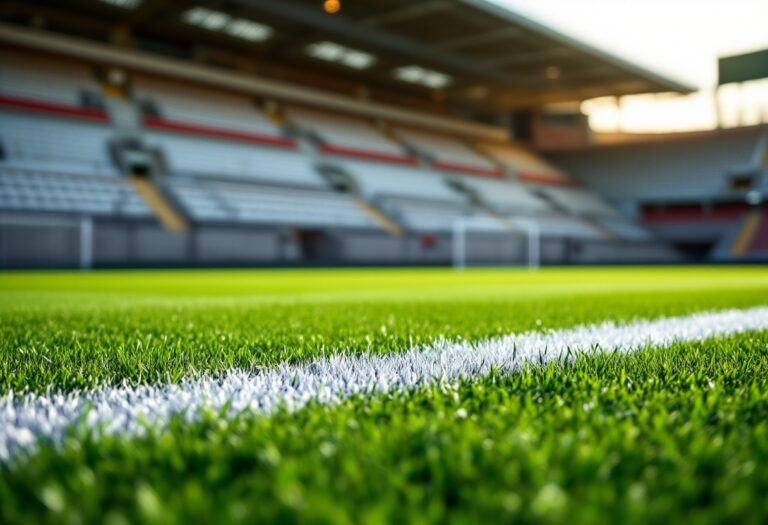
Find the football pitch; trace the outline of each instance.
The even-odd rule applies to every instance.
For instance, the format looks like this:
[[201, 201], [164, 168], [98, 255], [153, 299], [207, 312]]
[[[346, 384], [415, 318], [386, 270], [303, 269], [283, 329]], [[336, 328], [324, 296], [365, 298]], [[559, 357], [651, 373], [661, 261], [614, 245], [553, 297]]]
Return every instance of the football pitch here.
[[0, 274], [0, 523], [231, 523], [285, 522], [338, 523], [620, 522], [763, 523], [768, 519], [768, 273], [767, 267], [703, 267], [494, 269], [177, 270], [70, 272], [8, 272]]

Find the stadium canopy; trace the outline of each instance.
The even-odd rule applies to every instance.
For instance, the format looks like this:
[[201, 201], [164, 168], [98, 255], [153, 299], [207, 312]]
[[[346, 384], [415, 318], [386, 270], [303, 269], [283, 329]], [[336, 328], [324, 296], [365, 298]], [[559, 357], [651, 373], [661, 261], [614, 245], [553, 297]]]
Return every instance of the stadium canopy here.
[[107, 43], [251, 73], [263, 77], [372, 100], [428, 109], [464, 108], [468, 112], [494, 112], [602, 96], [665, 91], [688, 92], [691, 88], [562, 34], [546, 26], [485, 0], [343, 0], [338, 13], [326, 14], [323, 0], [224, 0], [214, 1], [162, 0], [8, 0], [0, 10], [0, 20], [6, 24], [25, 25]]

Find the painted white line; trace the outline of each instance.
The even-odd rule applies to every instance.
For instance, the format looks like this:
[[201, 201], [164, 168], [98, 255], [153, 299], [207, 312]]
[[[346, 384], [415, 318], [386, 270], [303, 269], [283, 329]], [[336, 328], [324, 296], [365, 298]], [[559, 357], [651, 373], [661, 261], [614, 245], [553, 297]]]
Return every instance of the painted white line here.
[[649, 347], [666, 347], [676, 342], [689, 342], [748, 331], [768, 328], [768, 306], [749, 309], [699, 313], [688, 316], [636, 321], [625, 324], [605, 323], [547, 332], [531, 332], [474, 342], [445, 340], [399, 353], [380, 356], [370, 355], [336, 355], [304, 364], [286, 365], [260, 372], [233, 370], [218, 378], [189, 379], [181, 383], [156, 386], [129, 386], [105, 387], [86, 392], [15, 395], [11, 393], [0, 398], [0, 461], [6, 461], [34, 448], [39, 439], [60, 443], [69, 427], [80, 422], [96, 433], [141, 435], [149, 424], [160, 428], [174, 415], [193, 422], [206, 410], [220, 411], [227, 405], [227, 413], [233, 415], [246, 410], [266, 414], [282, 406], [293, 411], [312, 401], [329, 404], [357, 394], [370, 394], [415, 387], [438, 381], [450, 381], [487, 375], [492, 368], [505, 372], [513, 371], [526, 362], [546, 362], [577, 353], [604, 351], [630, 352]]

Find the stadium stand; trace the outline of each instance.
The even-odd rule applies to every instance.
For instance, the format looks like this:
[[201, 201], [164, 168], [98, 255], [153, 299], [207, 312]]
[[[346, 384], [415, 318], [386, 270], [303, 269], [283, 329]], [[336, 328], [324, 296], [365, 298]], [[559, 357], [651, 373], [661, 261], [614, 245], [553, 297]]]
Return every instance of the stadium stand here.
[[595, 216], [617, 216], [617, 211], [592, 193], [582, 188], [562, 187], [556, 186], [540, 185], [535, 190], [538, 194], [543, 196], [560, 208], [568, 212], [576, 215]]
[[420, 231], [450, 230], [453, 221], [461, 217], [472, 215], [474, 210], [463, 195], [452, 189], [438, 173], [428, 169], [392, 165], [384, 163], [355, 160], [347, 160], [342, 165], [344, 169], [351, 177], [359, 193], [399, 223], [410, 229]]
[[394, 196], [466, 204], [465, 198], [446, 184], [444, 180], [439, 173], [426, 169], [397, 166], [382, 163], [354, 160], [348, 160], [340, 164], [352, 177], [362, 195], [374, 200], [383, 196]]
[[607, 144], [579, 150], [553, 151], [547, 156], [588, 187], [599, 188], [604, 197], [615, 203], [682, 202], [705, 199], [710, 200], [744, 192], [734, 191], [730, 179], [735, 175], [760, 172], [759, 159], [766, 140], [766, 128], [757, 127], [662, 136], [632, 143]]
[[109, 153], [111, 134], [108, 115], [102, 106], [100, 87], [83, 64], [33, 55], [22, 57], [3, 51], [0, 55], [0, 140], [2, 144], [2, 158], [0, 162], [0, 210], [15, 212], [31, 212], [86, 215], [126, 219], [150, 219], [152, 214], [143, 201], [126, 181], [119, 178]]
[[564, 185], [571, 185], [575, 183], [564, 172], [531, 151], [520, 146], [510, 143], [503, 143], [479, 142], [477, 146], [479, 150], [484, 152], [493, 158], [517, 177], [520, 181], [530, 183]]
[[3, 164], [17, 167], [70, 172], [78, 174], [114, 174], [108, 146], [110, 138], [109, 117], [99, 104], [98, 85], [89, 78], [87, 67], [80, 65], [33, 56], [27, 61], [3, 52], [0, 56], [0, 103], [2, 154], [0, 160]]
[[469, 217], [478, 217], [482, 215], [470, 207], [432, 200], [425, 200], [402, 197], [383, 197], [378, 202], [379, 206], [402, 224], [409, 230], [421, 232], [448, 232], [457, 219]]
[[115, 175], [115, 170], [109, 157], [108, 142], [110, 129], [102, 125], [72, 120], [68, 117], [49, 117], [38, 114], [28, 114], [25, 110], [2, 110], [3, 127], [0, 136], [3, 146], [4, 164], [32, 169], [58, 170], [72, 173], [98, 175]]
[[286, 117], [296, 126], [312, 134], [313, 138], [318, 141], [317, 149], [321, 154], [364, 159], [410, 165], [415, 165], [419, 162], [415, 157], [406, 153], [401, 146], [390, 140], [370, 123], [363, 119], [304, 108], [289, 107], [285, 112]]
[[[768, 148], [768, 130], [762, 126], [635, 138], [631, 141], [622, 141], [573, 150], [552, 151], [548, 156], [589, 187], [596, 188], [615, 205], [630, 215], [637, 214], [645, 228], [657, 238], [671, 243], [692, 256], [721, 260], [746, 260], [751, 258], [752, 234], [757, 231], [760, 214], [747, 204], [747, 195], [751, 192], [759, 196], [765, 190], [760, 188], [766, 179], [765, 153]], [[627, 235], [638, 228], [637, 224], [620, 227]], [[606, 224], [606, 228], [615, 229], [613, 225]]]
[[162, 152], [168, 174], [219, 178], [310, 187], [323, 187], [325, 183], [315, 170], [311, 159], [298, 152], [254, 145], [228, 139], [211, 139], [175, 131], [151, 132], [144, 133], [146, 144]]
[[650, 231], [625, 218], [616, 216], [610, 217], [598, 217], [594, 219], [598, 225], [618, 238], [630, 241], [652, 241], [654, 237]]
[[151, 217], [150, 211], [145, 204], [126, 181], [115, 177], [74, 175], [65, 173], [54, 173], [4, 167], [0, 167], [0, 210], [87, 214], [88, 215], [147, 219]]
[[563, 239], [604, 239], [603, 235], [591, 225], [563, 214], [552, 214], [548, 215], [522, 216], [518, 218], [532, 218], [537, 225], [542, 236]]
[[511, 214], [544, 213], [552, 211], [547, 202], [541, 199], [534, 194], [524, 185], [511, 180], [496, 180], [477, 177], [462, 177], [458, 183], [470, 190], [479, 199], [501, 214]]
[[183, 129], [188, 126], [190, 133], [197, 129], [201, 135], [206, 133], [216, 136], [218, 131], [225, 139], [229, 136], [236, 137], [238, 132], [242, 133], [242, 140], [251, 139], [255, 144], [262, 140], [264, 144], [291, 147], [296, 145], [290, 138], [284, 137], [281, 127], [272, 121], [246, 96], [188, 85], [181, 89], [178, 83], [146, 77], [138, 77], [133, 80], [133, 97], [144, 104], [145, 113], [144, 118], [145, 125], [153, 129], [168, 129], [175, 130], [174, 124]]
[[169, 174], [176, 175], [210, 176], [298, 186], [323, 187], [324, 183], [314, 169], [310, 160], [296, 150], [296, 141], [284, 135], [280, 126], [272, 122], [252, 104], [248, 97], [225, 94], [199, 88], [175, 89], [172, 83], [142, 79], [135, 81], [134, 96], [143, 108], [144, 137], [148, 145], [161, 151]]
[[460, 139], [438, 133], [401, 127], [396, 127], [393, 131], [397, 137], [429, 160], [434, 168], [448, 172], [494, 177], [504, 176], [501, 168], [488, 159], [477, 152], [466, 142]]
[[280, 188], [251, 184], [244, 184], [204, 181], [194, 181], [175, 178], [166, 181], [166, 188], [182, 206], [188, 216], [194, 221], [291, 226], [304, 227], [377, 228], [372, 219], [361, 210], [350, 196], [326, 191]]
[[[502, 117], [506, 109], [485, 105], [520, 80], [428, 42], [409, 41], [425, 52], [418, 56], [445, 54], [443, 63], [410, 68], [408, 77], [398, 76], [392, 66], [406, 58], [397, 49], [359, 47], [376, 67], [355, 67], [308, 55], [307, 44], [289, 35], [310, 34], [333, 45], [336, 38], [321, 27], [310, 29], [283, 11], [272, 12], [274, 36], [284, 43], [254, 51], [258, 44], [234, 34], [189, 30], [187, 21], [177, 16], [184, 4], [175, 0], [157, 14], [180, 38], [175, 43], [150, 30], [156, 40], [126, 40], [123, 47], [88, 37], [70, 18], [97, 22], [115, 16], [106, 26], [135, 9], [139, 27], [145, 23], [150, 3], [120, 9], [73, 0], [81, 9], [69, 18], [55, 6], [44, 14], [55, 18], [57, 31], [31, 31], [0, 20], [0, 38], [11, 47], [0, 52], [0, 212], [89, 216], [94, 219], [94, 260], [112, 264], [193, 264], [329, 262], [449, 263], [452, 230], [459, 219], [478, 218], [467, 242], [484, 250], [472, 252], [487, 263], [504, 253], [522, 257], [524, 243], [514, 224], [518, 219], [534, 220], [542, 233], [542, 261], [555, 262], [608, 260], [622, 253], [629, 241], [639, 254], [653, 242], [648, 233], [594, 194], [523, 144], [511, 142]], [[452, 7], [504, 30], [517, 23], [481, 5], [459, 1]], [[666, 81], [614, 63], [604, 65], [621, 77], [657, 89], [670, 89]], [[588, 61], [603, 62], [599, 55], [544, 37], [541, 46], [560, 46]], [[455, 98], [473, 86], [486, 86], [488, 98]], [[7, 258], [28, 264], [38, 248]], [[357, 9], [375, 14], [381, 9], [362, 4]], [[287, 1], [296, 10], [308, 8], [299, 2]], [[270, 6], [249, 6], [254, 13]], [[430, 76], [419, 82], [414, 72]], [[237, 9], [236, 2], [220, 9]]]
[[3, 97], [33, 100], [43, 103], [60, 104], [75, 109], [80, 109], [85, 94], [97, 95], [101, 90], [85, 64], [72, 61], [62, 60], [40, 55], [27, 53], [21, 55], [3, 49], [0, 53], [0, 93]]

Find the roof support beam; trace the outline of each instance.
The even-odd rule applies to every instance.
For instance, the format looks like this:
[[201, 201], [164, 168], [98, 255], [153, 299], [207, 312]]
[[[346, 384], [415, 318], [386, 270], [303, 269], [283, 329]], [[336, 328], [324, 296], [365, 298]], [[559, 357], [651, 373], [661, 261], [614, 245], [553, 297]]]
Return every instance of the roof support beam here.
[[408, 6], [395, 9], [379, 14], [359, 19], [355, 22], [371, 27], [378, 27], [395, 24], [437, 12], [445, 10], [451, 7], [451, 3], [445, 0], [418, 1]]
[[573, 55], [572, 51], [564, 47], [558, 47], [544, 50], [525, 53], [518, 52], [507, 54], [500, 53], [500, 55], [489, 60], [483, 61], [483, 64], [489, 66], [505, 66], [520, 65], [544, 61], [561, 58]]
[[508, 38], [517, 36], [522, 34], [522, 31], [514, 27], [504, 27], [497, 30], [464, 36], [434, 44], [435, 48], [447, 50], [454, 50], [491, 43]]

